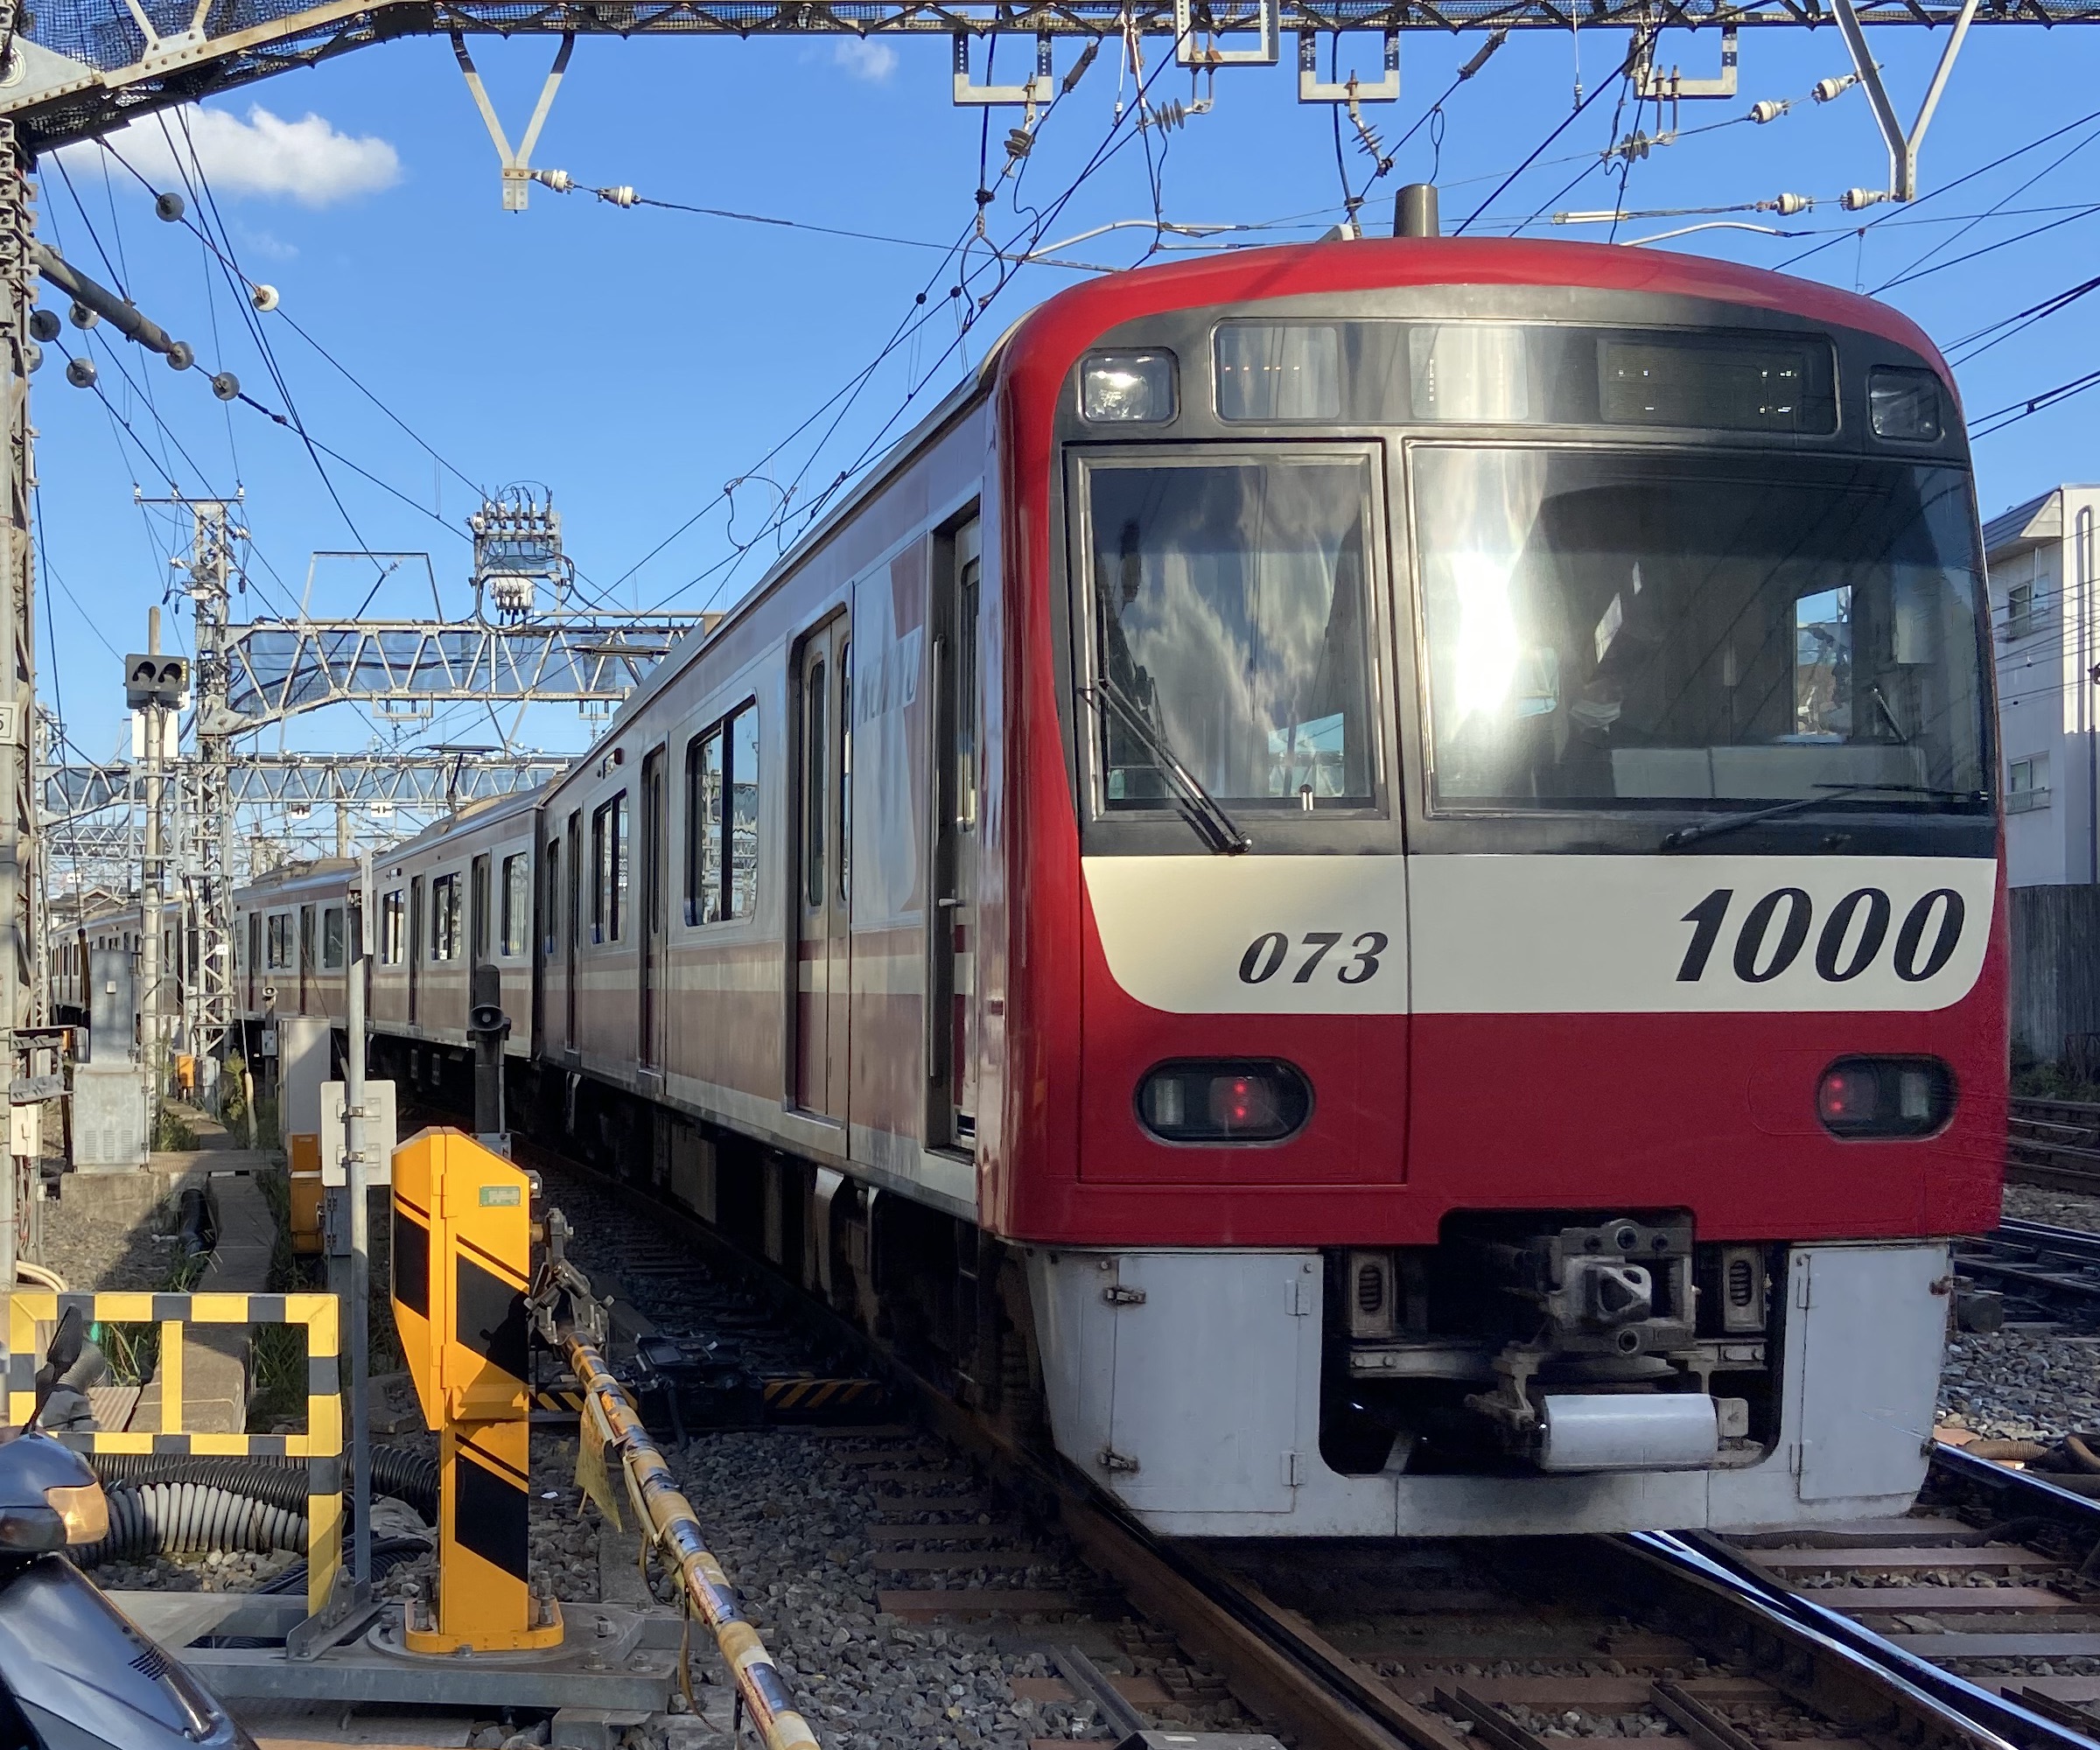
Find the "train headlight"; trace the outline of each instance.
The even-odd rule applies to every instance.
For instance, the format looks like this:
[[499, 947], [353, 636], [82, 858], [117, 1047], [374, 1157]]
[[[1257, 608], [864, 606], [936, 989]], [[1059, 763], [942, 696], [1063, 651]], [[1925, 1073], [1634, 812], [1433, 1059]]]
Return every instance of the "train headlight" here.
[[1088, 423], [1164, 423], [1172, 419], [1176, 410], [1176, 368], [1173, 354], [1163, 351], [1101, 353], [1086, 359], [1082, 372], [1082, 414]]
[[1826, 1130], [1843, 1138], [1897, 1138], [1928, 1135], [1942, 1128], [1952, 1114], [1955, 1101], [1952, 1078], [1945, 1065], [1930, 1058], [1857, 1058], [1842, 1059], [1827, 1068], [1817, 1088], [1817, 1114]]
[[1870, 420], [1877, 438], [1921, 443], [1936, 442], [1942, 435], [1941, 388], [1937, 375], [1929, 370], [1878, 367], [1869, 375]]
[[1203, 1144], [1271, 1142], [1284, 1139], [1302, 1127], [1311, 1111], [1312, 1091], [1303, 1074], [1292, 1066], [1272, 1060], [1183, 1060], [1159, 1065], [1149, 1072], [1138, 1086], [1136, 1104], [1141, 1124], [1155, 1137], [1166, 1142]]

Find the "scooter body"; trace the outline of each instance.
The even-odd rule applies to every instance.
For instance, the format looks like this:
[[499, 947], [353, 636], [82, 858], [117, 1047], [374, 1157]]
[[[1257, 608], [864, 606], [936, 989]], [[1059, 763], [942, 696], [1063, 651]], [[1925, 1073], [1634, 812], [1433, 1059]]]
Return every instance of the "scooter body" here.
[[[257, 1750], [252, 1739], [186, 1670], [122, 1615], [95, 1584], [58, 1551], [100, 1541], [108, 1531], [107, 1503], [99, 1481], [80, 1454], [50, 1437], [27, 1430], [0, 1429], [0, 1750]], [[69, 1311], [37, 1376], [36, 1410], [40, 1414], [57, 1381], [79, 1357], [83, 1334], [79, 1313]]]

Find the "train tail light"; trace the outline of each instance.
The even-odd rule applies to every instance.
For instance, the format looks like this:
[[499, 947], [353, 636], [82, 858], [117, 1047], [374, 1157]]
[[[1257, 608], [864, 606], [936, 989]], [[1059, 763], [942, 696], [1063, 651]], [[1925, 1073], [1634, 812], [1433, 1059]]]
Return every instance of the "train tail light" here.
[[1856, 1058], [1842, 1059], [1827, 1068], [1816, 1090], [1817, 1114], [1825, 1129], [1837, 1137], [1850, 1138], [1899, 1138], [1928, 1135], [1942, 1128], [1951, 1116], [1955, 1102], [1954, 1082], [1946, 1065], [1930, 1058]]
[[1184, 1060], [1160, 1065], [1149, 1072], [1138, 1087], [1137, 1112], [1145, 1129], [1162, 1141], [1200, 1144], [1274, 1142], [1290, 1137], [1304, 1124], [1312, 1107], [1311, 1089], [1303, 1074], [1289, 1064], [1265, 1060]]

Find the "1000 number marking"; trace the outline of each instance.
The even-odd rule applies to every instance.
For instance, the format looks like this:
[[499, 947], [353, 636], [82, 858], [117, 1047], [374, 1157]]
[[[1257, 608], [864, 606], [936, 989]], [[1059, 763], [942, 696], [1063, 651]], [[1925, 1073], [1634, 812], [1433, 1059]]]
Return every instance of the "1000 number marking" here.
[[[1760, 984], [1775, 979], [1793, 966], [1808, 945], [1815, 921], [1813, 902], [1804, 890], [1786, 886], [1763, 895], [1750, 906], [1736, 933], [1732, 960], [1734, 975], [1746, 983]], [[1894, 913], [1890, 897], [1880, 888], [1867, 887], [1851, 892], [1835, 904], [1815, 936], [1814, 967], [1825, 982], [1842, 984], [1859, 976], [1876, 961], [1888, 936]], [[1892, 963], [1898, 978], [1912, 984], [1929, 979], [1947, 964], [1960, 941], [1965, 917], [1964, 900], [1950, 888], [1928, 892], [1908, 909], [1895, 934]], [[1716, 889], [1682, 919], [1695, 928], [1676, 976], [1678, 982], [1697, 982], [1704, 976], [1735, 897], [1734, 889]]]

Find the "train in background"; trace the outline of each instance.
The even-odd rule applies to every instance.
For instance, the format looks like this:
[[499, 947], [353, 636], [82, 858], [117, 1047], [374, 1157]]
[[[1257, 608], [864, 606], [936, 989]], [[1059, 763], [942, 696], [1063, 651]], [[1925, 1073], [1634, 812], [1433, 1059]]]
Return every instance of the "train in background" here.
[[[1019, 1438], [1041, 1440], [1161, 1533], [1226, 1536], [1562, 1532], [1851, 1520], [1905, 1508], [1923, 1475], [1946, 1320], [1949, 1236], [1996, 1225], [2005, 1130], [2007, 968], [1985, 589], [1967, 444], [1947, 367], [1907, 318], [1830, 288], [1659, 251], [1414, 238], [1246, 251], [1102, 277], [1049, 299], [788, 552], [718, 626], [673, 650], [566, 774], [536, 793], [472, 809], [374, 858], [367, 894], [375, 1052], [410, 1080], [464, 1089], [467, 969], [501, 968], [514, 1110], [587, 1158], [732, 1233]], [[261, 882], [239, 897], [249, 1013], [339, 1004], [330, 930], [353, 875], [339, 869]]]

